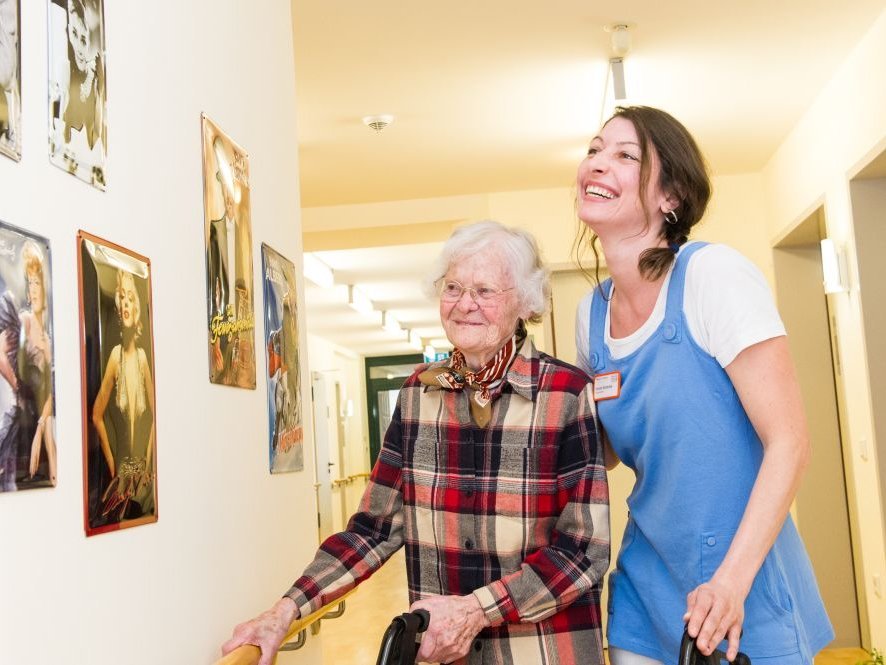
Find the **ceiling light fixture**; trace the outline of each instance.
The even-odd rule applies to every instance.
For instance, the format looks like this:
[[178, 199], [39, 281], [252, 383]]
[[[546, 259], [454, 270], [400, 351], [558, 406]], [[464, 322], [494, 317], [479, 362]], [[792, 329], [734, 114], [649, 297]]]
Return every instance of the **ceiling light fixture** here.
[[[611, 113], [612, 107], [626, 102], [627, 98], [624, 68], [624, 58], [631, 49], [632, 41], [630, 30], [632, 26], [627, 21], [604, 26], [604, 31], [610, 34], [610, 40], [611, 56], [608, 63], [606, 82], [604, 86], [603, 100], [601, 105], [600, 126]], [[609, 83], [612, 79], [612, 92], [613, 100], [612, 105], [608, 104], [609, 96]], [[608, 114], [607, 109], [611, 110]]]
[[372, 301], [356, 286], [352, 284], [348, 288], [349, 295], [348, 300], [349, 306], [359, 313], [372, 317], [375, 311]]
[[623, 58], [630, 50], [632, 43], [630, 30], [631, 26], [629, 23], [623, 22], [605, 26], [604, 31], [610, 34], [610, 43], [612, 55], [617, 58]]
[[334, 285], [334, 273], [332, 269], [315, 255], [311, 253], [303, 253], [303, 271], [304, 277], [318, 286], [325, 288], [332, 288]]
[[379, 114], [377, 115], [367, 115], [362, 118], [363, 123], [367, 126], [379, 133], [394, 121], [395, 117], [390, 114]]
[[629, 23], [618, 23], [604, 27], [605, 31], [610, 33], [611, 56], [609, 60], [610, 72], [612, 78], [614, 98], [616, 102], [625, 100], [627, 96], [624, 73], [624, 58], [630, 51], [632, 43]]
[[402, 338], [404, 331], [398, 319], [388, 311], [383, 311], [383, 318], [382, 327], [388, 332]]

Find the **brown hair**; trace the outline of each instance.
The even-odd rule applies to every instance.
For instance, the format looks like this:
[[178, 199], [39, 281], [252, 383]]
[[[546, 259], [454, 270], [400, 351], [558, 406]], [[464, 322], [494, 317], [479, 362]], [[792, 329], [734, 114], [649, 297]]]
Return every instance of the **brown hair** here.
[[[687, 241], [691, 228], [701, 220], [711, 196], [711, 185], [705, 162], [697, 143], [685, 127], [667, 112], [648, 106], [618, 107], [607, 123], [618, 116], [630, 121], [637, 133], [641, 151], [640, 176], [640, 192], [646, 192], [649, 183], [651, 160], [646, 158], [654, 150], [660, 164], [659, 188], [677, 199], [678, 203], [674, 211], [677, 222], [662, 221], [659, 236], [667, 241], [668, 247], [653, 247], [643, 251], [637, 264], [641, 275], [651, 281], [658, 279], [668, 270], [679, 247]], [[581, 267], [581, 253], [587, 234], [591, 235], [589, 244], [595, 259], [599, 259], [595, 243], [597, 238], [583, 222], [572, 249]], [[643, 198], [641, 197], [647, 228], [654, 222]]]

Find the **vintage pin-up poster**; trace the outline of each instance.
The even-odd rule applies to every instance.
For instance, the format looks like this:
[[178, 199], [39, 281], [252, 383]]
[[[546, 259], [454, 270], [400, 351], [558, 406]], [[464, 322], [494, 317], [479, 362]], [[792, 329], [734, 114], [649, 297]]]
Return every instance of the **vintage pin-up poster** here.
[[0, 153], [18, 161], [21, 157], [21, 81], [20, 77], [21, 67], [19, 33], [20, 35], [20, 0], [0, 0]]
[[212, 383], [254, 389], [256, 385], [254, 327], [253, 269], [248, 154], [224, 134], [218, 126], [203, 114], [202, 121], [205, 232], [207, 280], [209, 377]]
[[271, 473], [284, 473], [304, 470], [302, 421], [295, 270], [293, 263], [267, 245], [262, 243], [262, 263], [264, 292], [265, 336], [268, 382], [269, 450]]
[[83, 410], [84, 514], [86, 534], [91, 535], [157, 521], [156, 439], [151, 282], [150, 263], [148, 259], [80, 230], [78, 234], [78, 259], [80, 295]]
[[107, 118], [106, 61], [103, 0], [48, 0], [49, 20], [49, 137], [50, 162], [104, 191], [106, 179], [105, 168], [107, 152]]
[[52, 486], [56, 485], [57, 457], [54, 402], [54, 383], [51, 266], [49, 242], [42, 237], [0, 222], [0, 492]]

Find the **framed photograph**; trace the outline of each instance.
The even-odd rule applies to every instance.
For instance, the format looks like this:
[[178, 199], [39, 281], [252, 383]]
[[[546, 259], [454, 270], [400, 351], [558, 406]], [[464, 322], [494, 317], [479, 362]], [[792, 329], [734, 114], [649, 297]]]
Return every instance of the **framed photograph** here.
[[256, 387], [252, 240], [251, 227], [248, 155], [204, 114], [202, 120], [205, 236], [207, 281], [209, 378], [212, 383], [251, 389]]
[[0, 492], [55, 486], [56, 482], [57, 460], [55, 418], [51, 264], [49, 243], [46, 239], [0, 221]]
[[19, 37], [20, 33], [20, 0], [0, 0], [0, 152], [16, 161], [21, 159], [21, 57]]
[[87, 536], [157, 521], [156, 442], [156, 425], [150, 260], [144, 257], [80, 230], [78, 234], [78, 266], [80, 298], [84, 481], [84, 520]]
[[269, 460], [271, 474], [302, 471], [304, 467], [302, 413], [298, 338], [297, 297], [294, 264], [265, 243], [261, 245], [264, 299], [265, 342], [268, 376]]
[[101, 190], [105, 189], [105, 166], [107, 154], [107, 114], [106, 61], [103, 0], [48, 0], [49, 46], [49, 142], [50, 162]]

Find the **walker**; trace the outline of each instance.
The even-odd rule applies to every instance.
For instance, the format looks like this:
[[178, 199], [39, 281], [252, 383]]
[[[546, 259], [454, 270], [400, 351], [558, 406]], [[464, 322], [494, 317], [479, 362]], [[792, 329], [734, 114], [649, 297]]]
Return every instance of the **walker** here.
[[416, 636], [426, 630], [430, 620], [429, 613], [425, 610], [415, 610], [417, 611], [402, 614], [394, 618], [384, 634], [376, 665], [414, 665], [416, 654]]
[[[695, 639], [689, 636], [688, 632], [684, 629], [680, 647], [678, 665], [720, 665], [724, 662], [728, 662], [725, 654], [718, 650], [714, 650], [711, 655], [705, 656], [698, 651], [695, 643]], [[732, 665], [751, 665], [751, 659], [745, 654], [739, 651]]]

